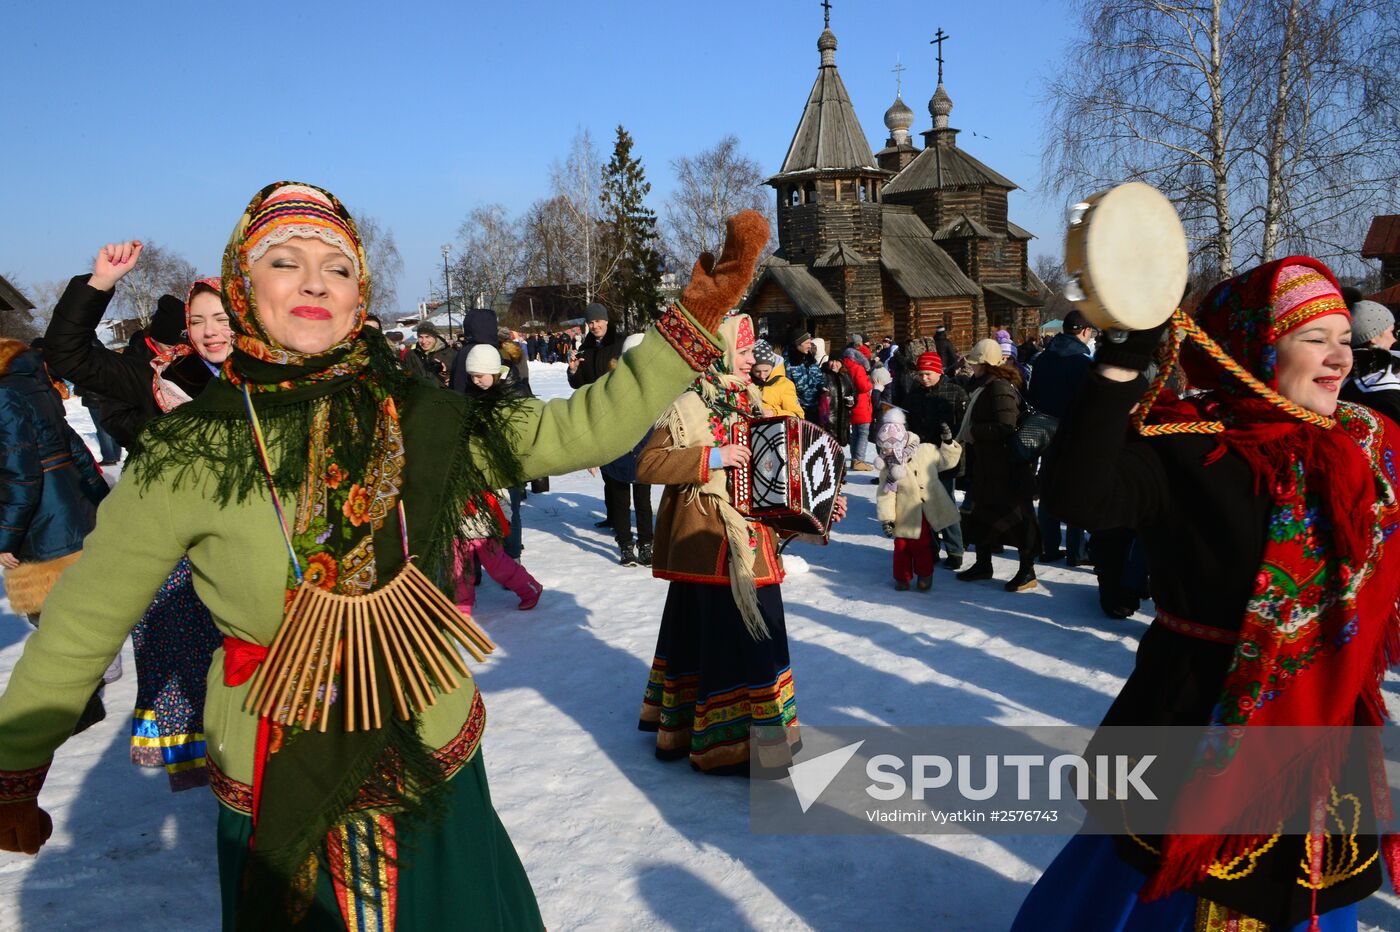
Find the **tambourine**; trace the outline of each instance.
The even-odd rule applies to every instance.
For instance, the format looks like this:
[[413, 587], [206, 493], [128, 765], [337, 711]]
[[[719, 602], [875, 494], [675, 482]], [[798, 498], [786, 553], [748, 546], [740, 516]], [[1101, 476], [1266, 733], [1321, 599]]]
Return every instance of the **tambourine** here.
[[1071, 209], [1065, 245], [1065, 268], [1068, 278], [1064, 294], [1099, 330], [1144, 330], [1157, 326], [1170, 317], [1180, 303], [1188, 277], [1188, 247], [1185, 232], [1176, 210], [1164, 194], [1146, 183], [1129, 182], [1091, 196]]

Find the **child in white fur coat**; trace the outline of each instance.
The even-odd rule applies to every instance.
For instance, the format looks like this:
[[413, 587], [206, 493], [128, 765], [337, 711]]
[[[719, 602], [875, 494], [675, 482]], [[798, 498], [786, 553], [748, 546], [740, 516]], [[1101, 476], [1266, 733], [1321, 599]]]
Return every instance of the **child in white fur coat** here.
[[941, 444], [921, 443], [918, 436], [908, 431], [903, 410], [891, 409], [876, 434], [877, 450], [884, 463], [876, 499], [877, 516], [887, 537], [895, 538], [893, 569], [896, 590], [909, 590], [911, 578], [917, 575], [917, 587], [921, 592], [930, 589], [935, 565], [937, 532], [957, 523], [959, 519], [957, 508], [937, 478], [939, 473], [958, 465], [963, 451], [945, 424]]

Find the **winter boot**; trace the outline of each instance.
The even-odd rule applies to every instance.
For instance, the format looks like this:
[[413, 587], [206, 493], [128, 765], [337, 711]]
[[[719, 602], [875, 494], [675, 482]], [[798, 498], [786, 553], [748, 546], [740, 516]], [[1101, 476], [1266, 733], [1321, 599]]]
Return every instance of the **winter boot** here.
[[1023, 557], [1016, 575], [1005, 584], [1005, 589], [1010, 592], [1018, 592], [1030, 590], [1037, 586], [1037, 581], [1034, 558], [1027, 559]]
[[632, 543], [619, 543], [620, 556], [619, 563], [623, 566], [634, 567], [639, 565], [637, 554]]
[[961, 569], [963, 564], [964, 557], [961, 553], [954, 555], [948, 555], [944, 561], [944, 566], [948, 569], [956, 571]]
[[994, 576], [990, 555], [979, 550], [977, 557], [972, 567], [957, 573], [955, 578], [960, 581], [973, 581], [990, 579]]
[[518, 610], [531, 610], [537, 605], [543, 592], [542, 586], [532, 578], [525, 588], [525, 592], [520, 595], [520, 600], [518, 606]]
[[602, 520], [594, 523], [594, 527], [598, 529], [612, 529], [613, 526], [610, 519], [606, 518]]
[[653, 558], [653, 545], [651, 541], [645, 541], [638, 544], [638, 558], [640, 565], [648, 567], [652, 566]]
[[933, 578], [931, 574], [930, 576], [918, 577], [916, 585], [918, 591], [928, 591], [932, 588]]
[[908, 591], [910, 588], [910, 582], [906, 580], [896, 580], [894, 587], [896, 591]]

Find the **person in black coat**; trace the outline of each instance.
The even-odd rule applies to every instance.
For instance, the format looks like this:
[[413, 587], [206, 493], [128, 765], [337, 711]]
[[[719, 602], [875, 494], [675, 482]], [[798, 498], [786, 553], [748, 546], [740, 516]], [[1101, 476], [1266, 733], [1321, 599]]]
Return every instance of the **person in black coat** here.
[[1394, 319], [1387, 308], [1375, 302], [1360, 300], [1351, 305], [1352, 320], [1351, 345], [1353, 352], [1353, 370], [1340, 392], [1342, 400], [1364, 405], [1400, 423], [1400, 357], [1395, 351]]
[[585, 317], [589, 333], [579, 348], [569, 359], [568, 382], [571, 388], [577, 389], [592, 383], [611, 370], [616, 360], [620, 357], [625, 335], [611, 325], [606, 308], [602, 304], [594, 303], [587, 306]]
[[1041, 544], [1033, 506], [1034, 478], [1032, 465], [1013, 456], [1007, 442], [1016, 430], [1020, 406], [1020, 372], [994, 339], [980, 340], [966, 356], [974, 375], [968, 415], [956, 438], [963, 444], [967, 467], [961, 483], [971, 502], [971, 509], [963, 517], [962, 526], [966, 542], [976, 546], [975, 564], [955, 576], [963, 582], [993, 578], [992, 549], [998, 545], [1011, 545], [1018, 549], [1019, 566], [1015, 575], [1004, 586], [1010, 592], [1028, 591], [1038, 585], [1034, 565]]
[[[1215, 288], [1194, 319], [1235, 361], [1307, 413], [1348, 419], [1326, 427], [1257, 397], [1200, 355], [1183, 355], [1193, 386], [1209, 390], [1195, 399], [1159, 402], [1149, 423], [1171, 422], [1177, 430], [1162, 436], [1141, 437], [1129, 424], [1166, 325], [1099, 344], [1094, 368], [1058, 435], [1041, 492], [1053, 509], [1087, 529], [1134, 527], [1146, 551], [1157, 618], [1141, 638], [1132, 672], [1103, 718], [1104, 726], [1224, 726], [1247, 735], [1255, 725], [1370, 724], [1385, 663], [1385, 636], [1393, 627], [1396, 583], [1385, 511], [1358, 507], [1337, 490], [1370, 488], [1374, 497], [1395, 448], [1394, 425], [1368, 426], [1365, 412], [1339, 409], [1335, 387], [1352, 363], [1335, 289], [1323, 288], [1321, 263], [1294, 258], [1264, 265]], [[1120, 834], [1080, 835], [1071, 840], [1029, 896], [1013, 929], [1129, 928], [1155, 908], [1154, 927], [1173, 927], [1163, 907], [1185, 894], [1185, 929], [1199, 903], [1213, 903], [1280, 929], [1304, 928], [1310, 918], [1352, 905], [1377, 889], [1382, 879], [1374, 830], [1366, 828], [1368, 776], [1333, 767], [1324, 754], [1299, 754], [1265, 772], [1210, 768], [1204, 782], [1228, 788], [1221, 803], [1241, 808], [1282, 785], [1285, 798], [1260, 815], [1270, 822], [1314, 809], [1310, 794], [1355, 800], [1355, 822], [1344, 822], [1325, 845], [1330, 857], [1345, 847], [1344, 866], [1316, 884], [1304, 836], [1285, 832], [1232, 858], [1206, 850], [1186, 873], [1161, 874], [1168, 848], [1206, 836], [1141, 837], [1124, 833], [1117, 804], [1097, 814]], [[1348, 558], [1338, 543], [1343, 522], [1375, 544], [1366, 558]], [[1355, 609], [1342, 609], [1349, 580], [1357, 580]], [[1274, 670], [1257, 694], [1259, 656]], [[1228, 862], [1248, 869], [1199, 871], [1199, 867]], [[1349, 651], [1360, 651], [1351, 674], [1343, 666]], [[1355, 927], [1354, 912], [1337, 923], [1322, 928]], [[1310, 769], [1319, 764], [1332, 774], [1325, 783]], [[1075, 892], [1074, 883], [1087, 875], [1097, 880]], [[1310, 572], [1313, 560], [1324, 561], [1327, 572]], [[1361, 473], [1353, 487], [1341, 483], [1353, 471]], [[1296, 664], [1290, 651], [1306, 652], [1307, 662]], [[1179, 432], [1190, 425], [1214, 432]], [[1258, 621], [1282, 616], [1275, 627]], [[1243, 780], [1250, 790], [1230, 793]]]
[[[114, 288], [99, 289], [90, 284], [91, 275], [74, 276], [57, 303], [45, 335], [45, 359], [52, 373], [73, 383], [80, 391], [100, 394], [108, 401], [102, 410], [102, 424], [123, 448], [135, 449], [140, 431], [148, 421], [161, 412], [153, 391], [153, 359], [186, 342], [185, 303], [170, 295], [163, 295], [147, 329], [134, 335], [126, 354], [103, 347], [95, 338], [95, 332], [114, 294]], [[212, 379], [211, 372], [197, 354], [191, 353], [175, 360], [160, 374], [191, 398], [196, 397]]]
[[405, 353], [403, 361], [408, 371], [444, 387], [448, 387], [450, 383], [450, 376], [457, 352], [448, 345], [435, 325], [425, 320], [416, 327], [417, 339], [413, 346]]
[[[1092, 364], [1090, 345], [1098, 333], [1078, 309], [1070, 311], [1064, 319], [1062, 332], [1054, 337], [1037, 358], [1026, 393], [1027, 402], [1037, 410], [1061, 420], [1067, 417]], [[1054, 562], [1066, 555], [1061, 549], [1061, 520], [1042, 499], [1038, 514], [1043, 550], [1039, 558], [1045, 562]], [[1090, 561], [1086, 536], [1082, 528], [1067, 526], [1064, 537], [1069, 566], [1087, 565]]]
[[[578, 389], [591, 384], [614, 368], [621, 355], [625, 335], [611, 325], [606, 307], [595, 302], [587, 306], [585, 318], [589, 333], [578, 350], [570, 354], [567, 379], [571, 388]], [[603, 474], [605, 510], [608, 499], [628, 494], [628, 485]], [[610, 514], [593, 525], [601, 529], [615, 529]]]
[[935, 330], [934, 339], [935, 347], [943, 362], [944, 372], [950, 375], [956, 374], [959, 370], [961, 363], [961, 358], [956, 348], [948, 336], [945, 328], [939, 327]]
[[[925, 352], [917, 358], [913, 382], [903, 398], [908, 429], [927, 442], [938, 443], [945, 426], [955, 435], [960, 429], [969, 403], [968, 393], [952, 379], [945, 377], [941, 356], [935, 352]], [[961, 569], [966, 551], [960, 521], [938, 533], [946, 552], [945, 566], [953, 570]], [[957, 465], [939, 473], [938, 479], [953, 501], [955, 480], [965, 474], [964, 460], [960, 458]]]
[[464, 320], [461, 346], [452, 351], [455, 355], [450, 361], [450, 373], [447, 384], [451, 389], [460, 393], [466, 392], [471, 383], [470, 375], [466, 371], [466, 357], [474, 346], [484, 344], [499, 348], [498, 321], [495, 311], [489, 308], [474, 308], [467, 312]]

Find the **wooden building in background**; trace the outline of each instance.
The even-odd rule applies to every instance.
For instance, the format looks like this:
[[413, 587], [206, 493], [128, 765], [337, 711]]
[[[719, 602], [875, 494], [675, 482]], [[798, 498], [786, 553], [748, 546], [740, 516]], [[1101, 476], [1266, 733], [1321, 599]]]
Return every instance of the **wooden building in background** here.
[[779, 249], [763, 265], [743, 307], [779, 342], [803, 330], [824, 338], [835, 351], [857, 332], [871, 339], [891, 333], [898, 342], [931, 335], [942, 326], [960, 350], [1004, 327], [1020, 342], [1037, 330], [1046, 290], [1027, 263], [1030, 234], [1007, 219], [1007, 195], [1018, 186], [956, 146], [957, 131], [947, 124], [953, 104], [940, 80], [928, 107], [934, 127], [922, 134], [926, 147], [918, 149], [909, 137], [915, 114], [899, 97], [884, 115], [890, 137], [878, 154], [872, 152], [835, 63], [836, 38], [828, 27], [818, 37], [819, 71], [780, 171], [767, 181], [776, 191]]

